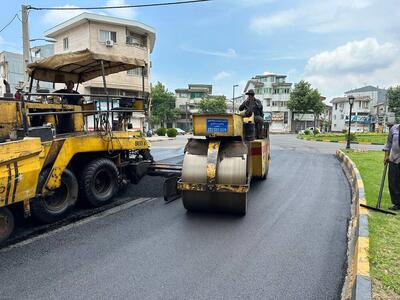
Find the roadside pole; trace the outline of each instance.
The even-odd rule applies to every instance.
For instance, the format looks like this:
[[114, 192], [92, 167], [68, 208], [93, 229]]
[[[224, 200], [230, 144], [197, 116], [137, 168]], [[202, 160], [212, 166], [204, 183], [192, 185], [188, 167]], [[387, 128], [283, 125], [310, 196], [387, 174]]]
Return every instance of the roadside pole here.
[[29, 34], [28, 13], [28, 11], [29, 7], [25, 5], [21, 5], [22, 26], [22, 30], [23, 50], [23, 60], [24, 78], [24, 82], [27, 83], [28, 81], [28, 75], [26, 71], [28, 65], [30, 61], [30, 53]]

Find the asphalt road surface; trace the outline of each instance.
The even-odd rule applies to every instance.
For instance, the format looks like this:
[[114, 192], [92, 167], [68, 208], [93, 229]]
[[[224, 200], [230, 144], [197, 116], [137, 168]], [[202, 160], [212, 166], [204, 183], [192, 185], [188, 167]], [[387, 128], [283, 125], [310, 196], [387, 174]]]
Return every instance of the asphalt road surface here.
[[[107, 215], [100, 216], [53, 233], [37, 237], [33, 241], [0, 250], [0, 298], [25, 299], [191, 299], [335, 299], [339, 297], [344, 277], [347, 223], [350, 216], [350, 190], [346, 179], [337, 160], [333, 155], [335, 149], [342, 145], [304, 142], [289, 136], [272, 136], [272, 162], [268, 180], [264, 182], [253, 182], [249, 197], [249, 210], [245, 217], [217, 214], [187, 213], [179, 199], [166, 205], [162, 199], [162, 178], [146, 178], [141, 185], [132, 187], [125, 191], [124, 196], [134, 198], [146, 197], [151, 198], [138, 205]], [[156, 158], [177, 162], [182, 159], [181, 153], [185, 141], [182, 137], [177, 140], [153, 144]]]

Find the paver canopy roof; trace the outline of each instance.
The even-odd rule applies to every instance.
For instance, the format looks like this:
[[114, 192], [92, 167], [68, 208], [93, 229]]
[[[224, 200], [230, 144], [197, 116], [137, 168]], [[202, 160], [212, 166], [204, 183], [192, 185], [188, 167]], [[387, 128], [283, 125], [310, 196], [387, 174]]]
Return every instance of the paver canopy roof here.
[[145, 61], [141, 59], [127, 57], [125, 56], [101, 54], [92, 52], [88, 49], [84, 50], [54, 55], [44, 59], [31, 63], [27, 67], [28, 74], [36, 80], [59, 83], [64, 83], [70, 80], [76, 83], [84, 82], [93, 79], [102, 75], [101, 65], [101, 61], [104, 61], [105, 75], [116, 73], [127, 70], [145, 66]]

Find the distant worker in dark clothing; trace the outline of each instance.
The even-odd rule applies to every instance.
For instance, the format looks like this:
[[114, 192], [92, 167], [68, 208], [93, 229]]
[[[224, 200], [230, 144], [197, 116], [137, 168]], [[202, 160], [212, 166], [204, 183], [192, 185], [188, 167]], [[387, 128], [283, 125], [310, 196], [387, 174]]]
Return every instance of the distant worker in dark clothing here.
[[75, 90], [74, 89], [74, 82], [70, 80], [66, 82], [66, 88], [55, 91], [54, 93], [71, 94], [73, 95], [65, 95], [61, 96], [62, 100], [64, 104], [77, 105], [78, 105], [82, 104], [83, 100], [83, 97], [78, 95], [80, 93]]
[[257, 136], [260, 136], [264, 120], [263, 106], [260, 100], [255, 98], [254, 95], [255, 95], [254, 90], [250, 89], [250, 90], [244, 94], [248, 95], [248, 98], [239, 106], [239, 111], [245, 111], [245, 115], [246, 117], [250, 117], [253, 112], [254, 115], [255, 127]]
[[15, 92], [14, 98], [17, 100], [22, 100], [23, 95], [22, 94], [20, 89], [17, 89], [16, 94]]
[[400, 130], [400, 124], [395, 124], [390, 128], [388, 136], [387, 142], [383, 150], [385, 151], [384, 162], [389, 164], [388, 179], [389, 186], [389, 190], [393, 207], [389, 208], [392, 210], [400, 210]]

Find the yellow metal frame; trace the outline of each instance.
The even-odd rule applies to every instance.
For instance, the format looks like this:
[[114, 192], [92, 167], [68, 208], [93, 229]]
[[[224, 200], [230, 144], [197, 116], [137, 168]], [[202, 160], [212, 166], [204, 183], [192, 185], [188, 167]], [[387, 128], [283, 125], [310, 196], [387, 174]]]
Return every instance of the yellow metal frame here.
[[0, 144], [0, 207], [23, 201], [25, 213], [29, 214], [29, 201], [36, 196], [38, 180], [40, 172], [51, 162], [52, 168], [48, 180], [40, 193], [44, 194], [59, 187], [61, 183], [61, 175], [76, 154], [87, 153], [106, 152], [111, 154], [126, 150], [132, 150], [149, 149], [150, 145], [144, 137], [138, 132], [112, 132], [108, 134], [98, 132], [73, 136], [69, 136], [42, 143], [39, 138], [27, 138], [21, 140]]
[[44, 150], [39, 138], [25, 138], [24, 140], [9, 142], [0, 145], [0, 207], [5, 206], [32, 198], [36, 195], [36, 191], [39, 174], [42, 167], [42, 163], [39, 157]]
[[[99, 133], [94, 133], [86, 135], [71, 137], [66, 138], [58, 154], [51, 171], [50, 176], [44, 188], [49, 190], [53, 190], [59, 187], [61, 182], [61, 175], [71, 160], [76, 154], [94, 152], [112, 152], [124, 150], [132, 150], [149, 149], [150, 145], [145, 138], [141, 136], [139, 132], [113, 132], [109, 134]], [[46, 147], [50, 151], [50, 144]]]
[[[243, 137], [243, 119], [241, 115], [235, 114], [193, 114], [193, 132], [195, 136], [200, 136], [221, 137]], [[227, 120], [228, 124], [227, 132], [207, 132], [207, 119], [216, 119]]]
[[269, 141], [266, 139], [256, 139], [258, 140], [251, 141], [249, 147], [250, 147], [249, 154], [251, 166], [251, 173], [252, 177], [255, 177], [260, 178], [264, 176], [267, 170], [267, 161], [269, 158]]

